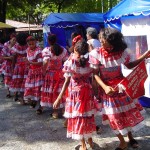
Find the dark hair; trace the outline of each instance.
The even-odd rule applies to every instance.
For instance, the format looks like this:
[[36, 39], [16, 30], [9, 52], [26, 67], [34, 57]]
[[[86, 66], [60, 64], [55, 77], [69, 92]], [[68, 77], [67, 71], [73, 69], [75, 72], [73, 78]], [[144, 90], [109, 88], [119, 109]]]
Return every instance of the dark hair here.
[[88, 45], [86, 41], [85, 40], [82, 40], [78, 41], [75, 45], [75, 47], [74, 47], [79, 54], [80, 56], [80, 61], [79, 59], [80, 65], [81, 67], [85, 67], [86, 63], [88, 59], [89, 58], [81, 57], [82, 56], [83, 56], [88, 53]]
[[63, 50], [61, 46], [55, 43], [56, 44], [52, 45], [51, 49], [53, 54], [57, 56], [59, 56], [61, 54]]
[[113, 52], [124, 51], [127, 47], [127, 45], [125, 41], [124, 40], [123, 34], [117, 30], [113, 28], [109, 27], [108, 28], [104, 28], [100, 30], [100, 34], [102, 35], [104, 39], [106, 39], [108, 43], [112, 45], [113, 49], [111, 52]]
[[73, 32], [71, 35], [71, 40], [72, 40], [77, 36], [80, 34], [76, 32]]
[[24, 46], [27, 44], [26, 40], [28, 36], [28, 34], [26, 33], [19, 33], [16, 38], [16, 39], [19, 44], [19, 45]]
[[26, 40], [27, 43], [31, 41], [36, 41], [36, 39], [32, 36], [28, 36]]
[[55, 34], [49, 34], [48, 37], [48, 41], [50, 45], [54, 45], [56, 43], [57, 39]]

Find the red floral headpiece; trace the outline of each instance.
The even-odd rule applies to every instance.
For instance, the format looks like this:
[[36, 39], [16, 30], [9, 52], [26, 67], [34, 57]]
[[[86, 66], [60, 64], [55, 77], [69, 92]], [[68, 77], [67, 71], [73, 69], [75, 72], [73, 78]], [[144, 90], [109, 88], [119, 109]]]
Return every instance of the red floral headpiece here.
[[72, 43], [73, 47], [78, 41], [82, 40], [82, 36], [80, 35], [76, 36], [74, 39], [73, 37]]
[[13, 32], [10, 36], [10, 39], [17, 37], [16, 36], [15, 32], [14, 34]]
[[26, 42], [33, 41], [36, 39], [32, 36], [28, 36], [26, 40]]

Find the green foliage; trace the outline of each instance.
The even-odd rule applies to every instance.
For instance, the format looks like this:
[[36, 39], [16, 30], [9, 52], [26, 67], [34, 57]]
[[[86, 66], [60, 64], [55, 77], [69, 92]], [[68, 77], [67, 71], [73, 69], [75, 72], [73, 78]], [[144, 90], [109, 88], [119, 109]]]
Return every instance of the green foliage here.
[[[120, 0], [35, 0], [37, 1], [31, 0], [26, 0], [20, 1], [22, 0], [8, 0], [7, 5], [7, 18], [20, 21], [27, 22], [28, 22], [30, 18], [30, 23], [42, 24], [41, 23], [48, 14], [52, 12], [73, 12], [105, 12], [109, 9], [117, 4]], [[1, 0], [0, 1], [1, 2], [3, 0]]]
[[76, 0], [76, 4], [74, 5], [72, 5], [66, 8], [63, 8], [64, 13], [65, 12], [69, 12], [71, 9], [71, 12], [106, 12], [111, 8], [117, 4], [120, 0]]

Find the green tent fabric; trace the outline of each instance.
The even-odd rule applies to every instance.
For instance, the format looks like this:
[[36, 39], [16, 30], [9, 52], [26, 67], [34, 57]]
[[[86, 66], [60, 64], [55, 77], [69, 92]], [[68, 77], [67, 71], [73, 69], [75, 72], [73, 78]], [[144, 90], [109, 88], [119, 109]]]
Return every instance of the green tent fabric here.
[[14, 27], [9, 25], [2, 22], [0, 22], [0, 29], [1, 29], [14, 28], [16, 27]]

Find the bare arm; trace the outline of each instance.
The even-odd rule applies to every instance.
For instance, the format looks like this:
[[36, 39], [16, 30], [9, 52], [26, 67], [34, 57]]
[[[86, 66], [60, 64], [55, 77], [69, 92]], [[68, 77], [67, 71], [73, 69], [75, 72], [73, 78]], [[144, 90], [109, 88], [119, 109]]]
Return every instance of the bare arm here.
[[127, 64], [124, 65], [129, 69], [131, 69], [138, 65], [140, 62], [146, 58], [150, 57], [150, 50], [147, 51], [136, 60]]
[[47, 59], [43, 61], [43, 72], [45, 73], [47, 69], [48, 63], [48, 59]]
[[111, 95], [116, 91], [111, 87], [105, 84], [97, 73], [96, 74], [95, 72], [94, 77], [98, 84], [102, 87], [106, 94]]
[[3, 56], [2, 58], [5, 60], [12, 60], [13, 58], [13, 56]]
[[42, 65], [44, 63], [42, 62], [30, 62], [30, 64], [37, 65]]
[[59, 95], [53, 105], [53, 108], [57, 108], [59, 103], [63, 96], [65, 92], [69, 85], [70, 81], [70, 78], [72, 77], [67, 77], [66, 76], [65, 81], [63, 85], [62, 89]]

